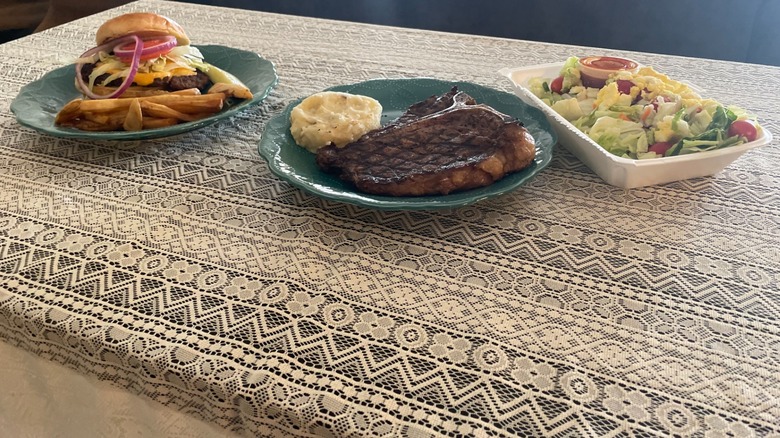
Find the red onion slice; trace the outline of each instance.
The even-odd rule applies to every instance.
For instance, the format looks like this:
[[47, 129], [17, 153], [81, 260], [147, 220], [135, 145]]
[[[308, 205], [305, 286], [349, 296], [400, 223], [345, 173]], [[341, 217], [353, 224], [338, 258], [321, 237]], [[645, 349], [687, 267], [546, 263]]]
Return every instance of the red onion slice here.
[[84, 81], [81, 72], [83, 64], [76, 64], [76, 80], [81, 91], [87, 96], [93, 99], [104, 99], [117, 97], [124, 93], [132, 83], [137, 72], [140, 62], [141, 51], [143, 50], [143, 44], [140, 38], [135, 35], [130, 35], [101, 45], [86, 52], [79, 58], [90, 57], [102, 51], [131, 41], [135, 42], [133, 54], [129, 72], [119, 87], [113, 92], [107, 95], [99, 95], [93, 92]]

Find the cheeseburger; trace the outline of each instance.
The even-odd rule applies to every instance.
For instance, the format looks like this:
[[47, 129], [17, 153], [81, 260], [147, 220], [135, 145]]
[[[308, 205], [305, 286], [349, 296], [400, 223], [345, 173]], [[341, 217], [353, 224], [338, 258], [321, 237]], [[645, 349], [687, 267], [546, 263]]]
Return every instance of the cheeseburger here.
[[76, 86], [86, 96], [96, 99], [121, 97], [130, 87], [142, 87], [166, 91], [196, 88], [203, 92], [219, 92], [243, 99], [252, 97], [251, 91], [234, 76], [206, 62], [198, 49], [190, 45], [190, 40], [181, 26], [171, 19], [154, 13], [129, 13], [107, 20], [96, 32], [96, 46], [83, 54], [76, 62]]

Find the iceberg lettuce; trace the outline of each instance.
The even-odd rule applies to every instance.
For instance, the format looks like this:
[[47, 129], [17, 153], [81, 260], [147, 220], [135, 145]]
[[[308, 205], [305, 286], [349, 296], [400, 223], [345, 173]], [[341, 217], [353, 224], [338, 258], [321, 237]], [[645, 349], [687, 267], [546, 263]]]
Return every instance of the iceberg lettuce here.
[[622, 157], [636, 159], [640, 155], [648, 152], [648, 140], [642, 125], [639, 123], [619, 118], [605, 117], [600, 117], [595, 122], [588, 132], [588, 136], [611, 153]]

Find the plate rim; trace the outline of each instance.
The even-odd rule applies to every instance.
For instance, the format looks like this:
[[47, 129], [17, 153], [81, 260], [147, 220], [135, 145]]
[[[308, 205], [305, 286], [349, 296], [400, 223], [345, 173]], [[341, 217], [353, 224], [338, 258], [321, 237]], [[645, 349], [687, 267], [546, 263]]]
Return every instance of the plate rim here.
[[[423, 76], [418, 77], [375, 78], [357, 82], [332, 86], [322, 91], [339, 91], [359, 87], [366, 87], [373, 83], [386, 82], [399, 83], [426, 82], [442, 88], [456, 86], [473, 87], [511, 100], [526, 110], [538, 114], [534, 119], [535, 123], [542, 125], [546, 138], [542, 139], [535, 138], [536, 167], [526, 174], [519, 173], [505, 177], [518, 179], [505, 186], [493, 185], [448, 195], [413, 197], [399, 197], [375, 195], [360, 192], [356, 190], [346, 191], [330, 186], [308, 183], [298, 178], [291, 177], [291, 173], [282, 170], [290, 167], [278, 156], [283, 146], [269, 136], [278, 129], [275, 125], [281, 125], [289, 135], [289, 114], [292, 108], [307, 96], [294, 99], [279, 113], [272, 117], [265, 125], [258, 147], [258, 152], [267, 162], [272, 173], [282, 180], [308, 193], [321, 198], [379, 210], [434, 210], [458, 208], [511, 192], [524, 184], [546, 168], [551, 162], [554, 148], [557, 143], [557, 134], [541, 110], [525, 102], [513, 93], [468, 81], [454, 81]], [[472, 196], [466, 194], [479, 190], [484, 191]]]
[[[42, 126], [31, 122], [21, 116], [19, 106], [23, 97], [29, 99], [30, 89], [38, 86], [53, 75], [66, 73], [67, 69], [73, 68], [73, 64], [65, 65], [48, 71], [39, 78], [22, 86], [10, 105], [10, 109], [18, 124], [43, 134], [61, 138], [109, 141], [131, 141], [161, 138], [179, 135], [206, 127], [222, 120], [229, 118], [238, 113], [260, 103], [265, 100], [279, 83], [279, 77], [275, 63], [256, 52], [215, 44], [192, 45], [202, 51], [226, 50], [236, 54], [246, 54], [256, 57], [259, 63], [264, 65], [263, 73], [271, 77], [270, 82], [264, 82], [260, 85], [264, 88], [253, 91], [252, 99], [240, 102], [211, 116], [196, 121], [180, 123], [169, 127], [157, 128], [138, 131], [85, 131], [72, 128], [57, 127], [52, 120], [52, 126]], [[80, 96], [74, 87], [73, 99]]]

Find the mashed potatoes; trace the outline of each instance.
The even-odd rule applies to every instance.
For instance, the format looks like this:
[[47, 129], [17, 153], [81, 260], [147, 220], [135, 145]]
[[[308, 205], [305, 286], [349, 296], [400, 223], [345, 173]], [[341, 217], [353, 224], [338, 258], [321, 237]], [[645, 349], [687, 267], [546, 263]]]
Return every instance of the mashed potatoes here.
[[290, 118], [291, 124], [290, 131], [297, 144], [312, 152], [328, 144], [333, 143], [339, 148], [356, 140], [369, 131], [379, 128], [382, 110], [381, 104], [375, 99], [365, 96], [339, 92], [326, 91], [315, 94], [306, 98], [292, 110]]

